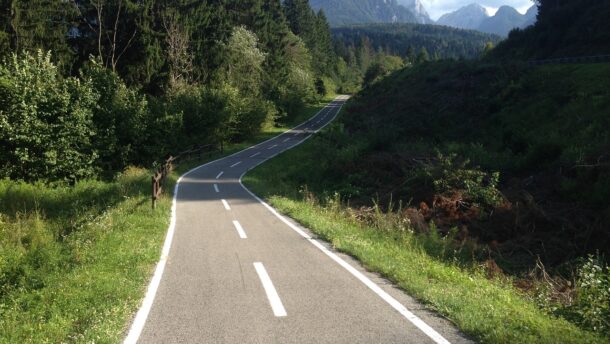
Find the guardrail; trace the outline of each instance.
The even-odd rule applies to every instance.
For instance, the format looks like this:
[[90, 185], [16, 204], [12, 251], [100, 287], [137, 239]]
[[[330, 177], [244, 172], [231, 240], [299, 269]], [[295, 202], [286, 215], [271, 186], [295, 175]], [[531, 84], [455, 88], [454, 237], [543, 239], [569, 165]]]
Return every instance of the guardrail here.
[[167, 176], [172, 172], [175, 166], [180, 162], [191, 160], [195, 157], [199, 159], [203, 158], [204, 155], [220, 151], [221, 153], [224, 149], [222, 143], [218, 145], [210, 144], [201, 146], [197, 146], [191, 149], [182, 152], [175, 156], [169, 156], [164, 162], [156, 171], [152, 177], [152, 208], [156, 209], [156, 203], [160, 196], [164, 188]]
[[558, 58], [539, 60], [532, 60], [526, 62], [532, 66], [550, 64], [561, 64], [584, 63], [599, 63], [610, 62], [610, 55], [600, 55], [596, 56], [569, 57]]

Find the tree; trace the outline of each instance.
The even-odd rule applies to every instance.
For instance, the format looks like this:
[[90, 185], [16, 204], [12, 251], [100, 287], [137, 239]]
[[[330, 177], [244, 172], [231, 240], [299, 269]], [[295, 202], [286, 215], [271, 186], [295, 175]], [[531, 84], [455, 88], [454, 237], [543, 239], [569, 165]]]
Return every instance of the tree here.
[[75, 56], [68, 42], [69, 37], [76, 34], [72, 29], [77, 13], [75, 6], [62, 0], [14, 0], [4, 2], [2, 11], [8, 11], [3, 15], [10, 18], [9, 40], [13, 51], [18, 53], [22, 51], [36, 52], [38, 50], [54, 52], [53, 56], [62, 70], [70, 71]]
[[417, 63], [421, 63], [426, 62], [430, 60], [429, 54], [426, 48], [424, 47], [422, 47], [417, 57]]
[[0, 167], [0, 176], [14, 179], [55, 181], [60, 180], [74, 181], [94, 175], [94, 163], [97, 155], [91, 142], [95, 134], [92, 118], [94, 109], [99, 99], [88, 80], [81, 81], [75, 78], [62, 78], [58, 69], [51, 61], [51, 54], [38, 51], [35, 56], [26, 52], [19, 55], [13, 54], [4, 65], [0, 65], [0, 159], [3, 163]]
[[307, 44], [314, 33], [315, 24], [314, 21], [315, 16], [307, 0], [284, 0], [284, 12], [290, 28], [295, 35], [300, 36]]
[[103, 62], [106, 67], [111, 68], [116, 73], [119, 62], [127, 50], [132, 44], [138, 32], [134, 18], [136, 12], [137, 6], [131, 3], [127, 0], [97, 0], [79, 1], [73, 0], [79, 12], [83, 25], [78, 29], [83, 32], [80, 34], [86, 42], [90, 37], [95, 37], [96, 42], [95, 49], [95, 55]]
[[193, 78], [193, 57], [190, 46], [190, 35], [180, 20], [179, 16], [176, 12], [168, 11], [163, 14], [162, 19], [162, 24], [165, 31], [165, 40], [167, 60], [169, 65], [169, 85], [173, 88], [178, 87], [179, 85], [191, 83]]
[[241, 25], [233, 29], [233, 33], [224, 48], [225, 52], [225, 59], [221, 67], [220, 78], [225, 93], [229, 100], [227, 110], [230, 114], [229, 123], [227, 123], [227, 136], [235, 138], [243, 138], [251, 135], [260, 130], [261, 126], [274, 115], [273, 107], [266, 101], [261, 99], [262, 84], [264, 71], [263, 66], [266, 55], [258, 47], [258, 39], [256, 35]]
[[485, 45], [484, 52], [485, 55], [490, 54], [494, 47], [494, 44], [491, 42], [487, 42]]

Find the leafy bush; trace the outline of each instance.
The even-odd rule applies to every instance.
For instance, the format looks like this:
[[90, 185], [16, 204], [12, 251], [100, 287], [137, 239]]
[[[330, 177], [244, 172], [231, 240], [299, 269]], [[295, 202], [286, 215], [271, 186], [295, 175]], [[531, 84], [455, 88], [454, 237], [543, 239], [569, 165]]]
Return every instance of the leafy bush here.
[[104, 67], [98, 61], [92, 60], [82, 71], [81, 76], [83, 80], [91, 80], [93, 87], [100, 97], [99, 105], [92, 108], [94, 113], [93, 121], [96, 128], [95, 145], [99, 155], [98, 164], [104, 171], [121, 171], [128, 165], [135, 162], [142, 163], [144, 141], [147, 135], [147, 129], [149, 113], [148, 101], [135, 90], [127, 87], [117, 74]]
[[433, 180], [433, 184], [437, 192], [444, 192], [456, 189], [465, 191], [467, 196], [474, 202], [483, 207], [496, 207], [502, 200], [502, 196], [500, 192], [497, 188], [500, 176], [499, 172], [488, 173], [477, 167], [469, 167], [470, 161], [466, 159], [460, 161], [455, 154], [451, 154], [446, 157], [439, 153], [438, 158], [439, 164], [427, 169], [427, 173]]
[[56, 66], [52, 63], [50, 53], [39, 52], [34, 55], [24, 53], [20, 55], [14, 54], [5, 60], [0, 67], [0, 160], [4, 163], [0, 168], [0, 176], [17, 179], [54, 181], [59, 180], [73, 181], [94, 175], [96, 171], [92, 165], [97, 156], [92, 140], [96, 134], [93, 119], [93, 111], [99, 99], [99, 95], [95, 92], [91, 80], [80, 80], [72, 77], [62, 78]]
[[575, 312], [579, 317], [582, 324], [586, 327], [598, 332], [610, 334], [610, 267], [606, 265], [597, 257], [589, 255], [578, 271], [577, 284], [576, 283], [578, 296], [575, 305]]

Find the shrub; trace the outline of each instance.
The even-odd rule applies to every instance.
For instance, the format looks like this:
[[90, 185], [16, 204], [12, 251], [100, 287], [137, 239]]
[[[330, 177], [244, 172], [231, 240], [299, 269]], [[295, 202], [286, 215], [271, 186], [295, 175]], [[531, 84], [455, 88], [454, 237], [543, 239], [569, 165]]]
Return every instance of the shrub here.
[[455, 189], [464, 190], [466, 194], [472, 201], [480, 206], [487, 207], [493, 207], [498, 205], [502, 200], [502, 196], [499, 190], [496, 188], [499, 182], [500, 172], [488, 173], [477, 167], [467, 167], [471, 162], [467, 159], [458, 162], [457, 156], [453, 154], [446, 156], [439, 154], [438, 157], [439, 164], [433, 167], [428, 169], [428, 174], [433, 180], [433, 184], [437, 192], [445, 192]]
[[610, 334], [610, 267], [606, 265], [597, 257], [590, 255], [578, 270], [577, 284], [576, 282], [578, 296], [575, 305], [575, 311], [579, 318], [582, 325], [597, 332], [606, 333]]
[[60, 180], [74, 181], [96, 174], [92, 164], [98, 157], [91, 140], [96, 135], [92, 111], [99, 99], [99, 95], [94, 91], [91, 80], [79, 80], [75, 78], [62, 78], [56, 66], [52, 63], [50, 53], [39, 52], [34, 55], [24, 53], [20, 55], [12, 54], [0, 67], [0, 160], [4, 163], [0, 168], [0, 175], [14, 179], [55, 181]]
[[135, 162], [141, 162], [143, 142], [146, 138], [149, 113], [148, 101], [136, 91], [127, 87], [117, 74], [104, 67], [97, 61], [91, 60], [81, 73], [82, 80], [91, 80], [93, 87], [100, 97], [99, 105], [93, 108], [93, 122], [96, 128], [95, 147], [99, 155], [97, 163], [104, 171], [121, 171], [129, 164]]

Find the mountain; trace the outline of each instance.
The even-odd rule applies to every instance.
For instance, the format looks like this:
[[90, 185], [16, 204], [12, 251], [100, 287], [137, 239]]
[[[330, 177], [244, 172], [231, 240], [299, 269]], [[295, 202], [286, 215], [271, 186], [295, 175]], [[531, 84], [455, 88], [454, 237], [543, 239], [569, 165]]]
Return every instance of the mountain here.
[[526, 13], [525, 16], [526, 21], [525, 22], [525, 26], [529, 26], [535, 24], [535, 23], [537, 19], [538, 12], [538, 8], [537, 6], [533, 6], [529, 8]]
[[497, 34], [501, 36], [507, 36], [510, 31], [515, 28], [520, 28], [525, 26], [526, 20], [525, 16], [521, 14], [515, 9], [509, 6], [503, 6], [498, 9], [495, 15], [484, 20], [480, 25], [478, 29], [481, 31], [491, 33]]
[[489, 16], [485, 8], [478, 4], [474, 3], [461, 8], [456, 11], [441, 16], [436, 24], [466, 29], [471, 29], [494, 34], [506, 37], [511, 30], [515, 28], [524, 28], [535, 23], [538, 10], [537, 6], [533, 6], [523, 15], [511, 6], [504, 6], [500, 7], [494, 16]]
[[[411, 11], [402, 5], [398, 4], [397, 0], [360, 0], [356, 1], [346, 0], [310, 0], [310, 6], [317, 11], [321, 9], [324, 11], [331, 26], [335, 27], [354, 24], [375, 23], [411, 23], [420, 22], [421, 12], [417, 16]], [[409, 3], [413, 3], [416, 8], [418, 3], [420, 6], [419, 0], [404, 0]]]
[[399, 4], [405, 7], [416, 17], [417, 23], [424, 24], [433, 24], [434, 22], [430, 17], [421, 1], [419, 0], [398, 0]]
[[438, 19], [437, 24], [466, 29], [471, 29], [475, 30], [478, 29], [482, 22], [489, 18], [489, 15], [486, 9], [479, 4], [473, 3], [450, 13], [445, 14]]

